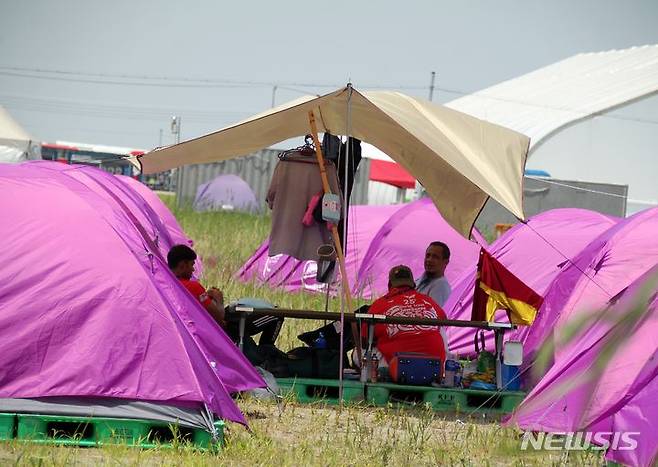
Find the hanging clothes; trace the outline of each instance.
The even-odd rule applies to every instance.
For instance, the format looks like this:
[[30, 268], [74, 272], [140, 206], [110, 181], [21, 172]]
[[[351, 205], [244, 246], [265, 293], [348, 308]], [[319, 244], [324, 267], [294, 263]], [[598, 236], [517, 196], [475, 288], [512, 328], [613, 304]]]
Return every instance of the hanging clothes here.
[[[342, 143], [340, 138], [325, 131], [323, 138], [322, 145], [323, 154], [327, 160], [334, 162], [337, 166], [338, 177], [340, 188], [340, 193], [347, 196], [345, 202], [348, 211], [354, 182], [355, 175], [362, 158], [362, 153], [361, 142], [358, 138], [349, 137], [346, 143]], [[339, 236], [346, 255], [346, 242], [342, 235], [348, 231], [343, 229], [344, 218], [340, 220], [338, 227]], [[349, 143], [349, 161], [347, 151]], [[347, 175], [345, 168], [347, 164]], [[321, 218], [321, 212], [316, 214], [319, 214]]]
[[[323, 191], [320, 169], [313, 157], [295, 154], [289, 154], [277, 163], [267, 195], [266, 200], [272, 211], [272, 226], [270, 235], [269, 256], [280, 254], [286, 254], [300, 260], [318, 260], [317, 249], [321, 244], [332, 243], [331, 234], [325, 223], [314, 222], [309, 226], [304, 226], [302, 220], [312, 197]], [[326, 171], [332, 193], [340, 193], [335, 166], [331, 163], [326, 163]]]

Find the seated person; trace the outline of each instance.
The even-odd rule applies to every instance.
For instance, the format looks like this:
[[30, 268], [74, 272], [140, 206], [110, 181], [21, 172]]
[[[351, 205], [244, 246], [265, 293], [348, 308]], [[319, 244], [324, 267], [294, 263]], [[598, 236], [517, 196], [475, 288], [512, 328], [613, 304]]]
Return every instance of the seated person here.
[[[194, 265], [197, 255], [190, 247], [180, 244], [171, 248], [167, 256], [169, 268], [185, 287], [205, 308], [220, 326], [224, 328], [234, 342], [239, 342], [239, 329], [238, 322], [230, 319], [225, 312], [223, 300], [223, 293], [218, 289], [213, 287], [207, 290], [197, 281], [191, 278], [194, 272]], [[283, 322], [283, 318], [268, 316], [249, 316], [246, 321], [245, 330], [246, 337], [255, 335], [262, 332], [259, 343], [273, 345], [279, 333]]]
[[[274, 345], [282, 327], [284, 321], [283, 317], [264, 315], [257, 316], [247, 315], [245, 322], [244, 336], [249, 337], [261, 333], [258, 344]], [[231, 307], [228, 306], [226, 316], [227, 325], [225, 329], [234, 342], [239, 343], [239, 323], [240, 313], [236, 312], [231, 313]], [[237, 302], [245, 306], [251, 306], [255, 308], [273, 308], [271, 304], [262, 300], [254, 299], [242, 299]]]
[[429, 244], [426, 250], [424, 260], [424, 272], [416, 282], [416, 290], [431, 297], [437, 303], [442, 307], [444, 307], [451, 293], [451, 288], [444, 274], [450, 259], [450, 252], [449, 248], [445, 243], [438, 241], [434, 241]]
[[[412, 271], [407, 266], [401, 265], [392, 268], [389, 273], [388, 293], [375, 301], [370, 307], [368, 312], [372, 314], [381, 314], [393, 317], [411, 317], [433, 319], [447, 319], [443, 310], [432, 298], [416, 291]], [[376, 324], [374, 328], [375, 347], [384, 358], [387, 366], [397, 352], [414, 352], [440, 358], [443, 363], [446, 357], [444, 343], [438, 326], [386, 324]], [[367, 336], [367, 325], [363, 325], [362, 335]], [[385, 362], [380, 362], [380, 367]]]
[[167, 260], [169, 268], [185, 287], [203, 306], [220, 326], [224, 326], [224, 316], [223, 293], [218, 289], [213, 287], [207, 290], [197, 281], [191, 278], [194, 272], [194, 266], [197, 256], [195, 252], [190, 247], [180, 244], [172, 247], [168, 253]]
[[[416, 280], [416, 290], [431, 297], [438, 304], [444, 308], [451, 292], [451, 288], [445, 276], [445, 271], [450, 259], [450, 250], [447, 244], [439, 241], [433, 241], [428, 246], [425, 253], [424, 262], [424, 272], [419, 279]], [[441, 328], [441, 333], [444, 341], [446, 354], [448, 353], [448, 337], [445, 329]]]

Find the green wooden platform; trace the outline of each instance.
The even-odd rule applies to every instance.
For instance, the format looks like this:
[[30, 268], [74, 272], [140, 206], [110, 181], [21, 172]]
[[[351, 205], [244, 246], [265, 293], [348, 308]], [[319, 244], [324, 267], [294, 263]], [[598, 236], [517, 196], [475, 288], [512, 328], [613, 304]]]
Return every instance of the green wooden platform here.
[[224, 421], [214, 422], [218, 433], [218, 440], [213, 440], [211, 434], [202, 429], [185, 427], [156, 421], [118, 418], [104, 418], [49, 415], [0, 413], [0, 440], [15, 440], [34, 443], [82, 446], [99, 446], [107, 444], [121, 444], [145, 448], [162, 447], [170, 447], [177, 443], [188, 443], [200, 449], [216, 450], [222, 447], [224, 439]]
[[377, 406], [385, 406], [389, 404], [430, 404], [435, 411], [490, 412], [504, 414], [512, 412], [525, 396], [525, 392], [509, 391], [499, 392], [482, 390], [443, 388], [423, 386], [411, 386], [388, 383], [368, 383], [365, 388], [367, 402]]
[[[525, 397], [525, 392], [511, 391], [500, 392], [481, 390], [442, 388], [430, 386], [410, 386], [391, 383], [362, 383], [346, 379], [343, 383], [343, 403], [352, 403], [362, 401], [375, 406], [386, 406], [390, 404], [402, 405], [421, 405], [430, 404], [433, 409], [437, 411], [474, 413], [481, 412], [504, 414], [511, 413], [514, 409]], [[283, 395], [292, 394], [299, 403], [315, 403], [338, 404], [339, 380], [304, 378], [278, 378], [277, 380]]]
[[[282, 395], [292, 394], [299, 403], [318, 403], [337, 404], [340, 402], [339, 397], [339, 380], [304, 378], [278, 378], [277, 382], [281, 389]], [[357, 381], [347, 380], [343, 382], [343, 390], [342, 401], [346, 403], [352, 403], [364, 400], [364, 384]]]

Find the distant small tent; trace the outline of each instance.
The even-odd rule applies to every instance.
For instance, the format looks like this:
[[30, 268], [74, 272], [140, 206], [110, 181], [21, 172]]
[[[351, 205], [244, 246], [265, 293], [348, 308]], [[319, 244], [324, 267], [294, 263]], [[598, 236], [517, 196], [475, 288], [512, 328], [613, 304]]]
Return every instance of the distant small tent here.
[[163, 255], [168, 234], [157, 214], [140, 195], [117, 177], [92, 167], [66, 165], [43, 161], [0, 165], [0, 216], [11, 221], [0, 223], [0, 234], [13, 257], [0, 270], [3, 289], [0, 304], [0, 412], [150, 419], [213, 431], [213, 419], [217, 417], [244, 423], [245, 419], [229, 393], [265, 386], [264, 381], [217, 324], [171, 273]]
[[260, 206], [253, 191], [249, 185], [237, 175], [226, 174], [221, 175], [210, 181], [201, 185], [198, 187], [193, 205], [194, 210], [199, 211], [212, 211], [227, 210], [256, 213], [260, 211]]

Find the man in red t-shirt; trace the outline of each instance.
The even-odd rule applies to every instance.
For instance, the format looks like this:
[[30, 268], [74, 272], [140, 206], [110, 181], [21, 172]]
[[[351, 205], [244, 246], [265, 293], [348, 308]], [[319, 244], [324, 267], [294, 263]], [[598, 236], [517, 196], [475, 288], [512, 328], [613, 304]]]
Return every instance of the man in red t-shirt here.
[[[447, 319], [444, 310], [430, 297], [416, 291], [412, 272], [407, 266], [401, 265], [393, 268], [389, 271], [388, 293], [374, 302], [369, 308], [369, 313], [400, 317], [410, 317], [434, 319]], [[446, 357], [444, 344], [438, 326], [385, 324], [376, 324], [374, 330], [376, 346], [388, 364], [397, 352], [416, 352], [440, 358], [443, 363]], [[368, 333], [365, 325], [361, 335]]]
[[184, 286], [205, 308], [220, 326], [225, 326], [224, 316], [223, 293], [218, 289], [213, 287], [207, 290], [197, 281], [191, 278], [194, 272], [194, 266], [197, 256], [195, 252], [189, 247], [185, 245], [175, 245], [169, 251], [167, 257], [168, 265], [171, 270]]

